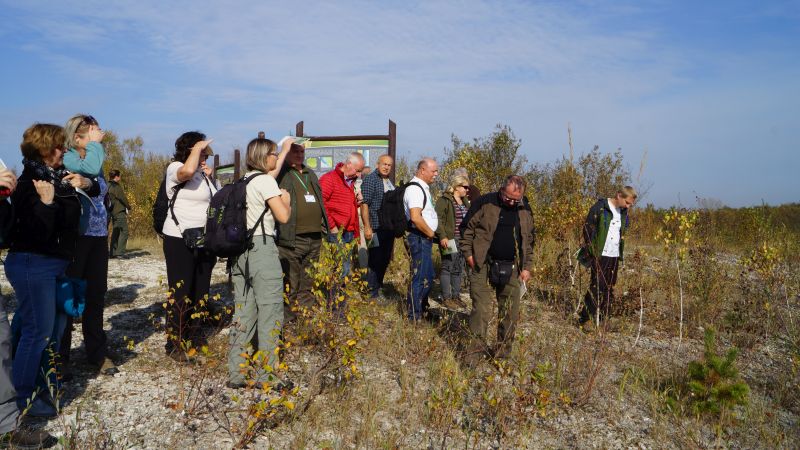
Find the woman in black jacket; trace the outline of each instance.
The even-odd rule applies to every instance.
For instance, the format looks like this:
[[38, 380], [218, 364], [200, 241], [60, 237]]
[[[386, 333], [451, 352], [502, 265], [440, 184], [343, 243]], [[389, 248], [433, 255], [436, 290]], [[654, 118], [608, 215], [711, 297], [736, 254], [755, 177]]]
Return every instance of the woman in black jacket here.
[[[96, 195], [99, 185], [78, 174], [71, 174], [63, 168], [64, 129], [60, 126], [47, 124], [35, 124], [24, 132], [21, 148], [24, 168], [12, 197], [14, 223], [11, 232], [11, 247], [5, 262], [6, 275], [15, 290], [17, 305], [12, 327], [19, 335], [12, 371], [13, 383], [17, 393], [17, 406], [22, 410], [28, 408], [28, 403], [32, 401], [26, 415], [53, 418], [57, 411], [48, 393], [47, 384], [56, 385], [51, 356], [57, 352], [59, 338], [66, 322], [66, 314], [56, 309], [56, 277], [61, 275], [74, 256], [79, 230], [81, 210], [77, 187], [89, 195]], [[46, 381], [43, 372], [49, 374]]]

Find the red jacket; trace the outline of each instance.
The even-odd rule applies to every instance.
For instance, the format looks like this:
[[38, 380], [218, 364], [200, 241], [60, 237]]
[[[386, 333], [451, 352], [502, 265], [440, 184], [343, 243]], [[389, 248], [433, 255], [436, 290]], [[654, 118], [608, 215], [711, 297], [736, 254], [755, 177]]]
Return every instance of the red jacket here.
[[358, 204], [353, 186], [346, 183], [342, 170], [343, 162], [336, 165], [335, 169], [322, 175], [319, 179], [319, 183], [322, 190], [324, 205], [327, 213], [329, 228], [335, 227], [342, 231], [350, 231], [354, 232], [355, 238], [359, 236]]

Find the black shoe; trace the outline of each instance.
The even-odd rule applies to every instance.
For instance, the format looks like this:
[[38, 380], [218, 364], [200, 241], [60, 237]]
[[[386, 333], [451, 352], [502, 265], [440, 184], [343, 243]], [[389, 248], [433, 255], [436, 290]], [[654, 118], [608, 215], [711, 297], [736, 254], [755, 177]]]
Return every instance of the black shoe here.
[[74, 379], [74, 375], [71, 368], [67, 366], [62, 364], [58, 372], [59, 380], [63, 383], [69, 382]]
[[41, 428], [32, 428], [28, 425], [22, 424], [14, 431], [7, 433], [9, 435], [8, 442], [13, 448], [33, 449], [50, 448], [58, 443], [58, 439], [50, 434], [45, 430]]
[[233, 382], [229, 381], [224, 385], [228, 388], [233, 389], [242, 389], [246, 387], [246, 383], [241, 382]]

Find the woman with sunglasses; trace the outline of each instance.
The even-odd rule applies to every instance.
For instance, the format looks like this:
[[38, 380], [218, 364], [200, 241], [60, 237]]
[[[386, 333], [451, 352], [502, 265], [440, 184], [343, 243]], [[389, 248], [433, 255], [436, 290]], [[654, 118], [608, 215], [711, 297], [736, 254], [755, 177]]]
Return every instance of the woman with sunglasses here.
[[81, 211], [77, 187], [91, 196], [99, 193], [99, 184], [78, 174], [72, 174], [63, 167], [65, 133], [62, 126], [36, 123], [24, 132], [21, 147], [24, 168], [11, 197], [15, 219], [11, 234], [11, 247], [5, 262], [6, 275], [15, 291], [17, 307], [12, 326], [17, 342], [12, 371], [13, 383], [17, 393], [17, 406], [29, 416], [54, 417], [57, 413], [54, 399], [50, 396], [48, 386], [58, 388], [52, 356], [58, 349], [58, 343], [66, 322], [66, 313], [58, 309], [56, 303], [56, 277], [62, 275], [70, 262], [75, 258]]
[[263, 366], [276, 367], [277, 358], [275, 351], [283, 320], [283, 275], [275, 239], [275, 222], [286, 223], [290, 216], [290, 194], [284, 189], [280, 189], [274, 177], [291, 146], [293, 139], [287, 138], [282, 141], [282, 154], [279, 159], [276, 143], [268, 139], [259, 138], [251, 141], [247, 148], [246, 163], [248, 171], [245, 176], [249, 181], [246, 188], [247, 226], [253, 233], [252, 247], [232, 262], [231, 270], [235, 296], [235, 312], [230, 335], [230, 348], [228, 357], [229, 387], [236, 388], [244, 387], [247, 374], [242, 369], [246, 362], [242, 354], [252, 354], [257, 351], [254, 378], [258, 384], [273, 382], [275, 377]]
[[165, 189], [171, 205], [162, 230], [164, 236], [163, 245], [170, 295], [166, 316], [167, 341], [165, 348], [167, 355], [180, 362], [186, 362], [192, 358], [186, 353], [192, 348], [198, 348], [205, 344], [200, 319], [191, 317], [197, 312], [201, 301], [207, 301], [212, 271], [217, 259], [202, 247], [203, 231], [211, 198], [217, 191], [217, 184], [211, 181], [212, 169], [205, 161], [213, 153], [205, 134], [195, 131], [183, 133], [176, 141], [173, 162], [167, 167]]
[[[107, 288], [108, 258], [108, 220], [104, 200], [109, 187], [101, 172], [106, 155], [102, 142], [104, 135], [96, 119], [90, 115], [78, 114], [69, 119], [66, 126], [64, 165], [71, 172], [97, 178], [100, 191], [97, 195], [90, 198], [81, 197], [83, 209], [84, 230], [78, 239], [76, 257], [68, 267], [66, 273], [69, 277], [86, 280], [86, 303], [81, 323], [87, 361], [105, 375], [112, 375], [119, 372], [115, 363], [109, 356], [106, 333], [103, 328], [104, 301]], [[73, 378], [68, 366], [72, 341], [73, 318], [69, 316], [61, 343], [60, 351], [62, 370], [62, 380], [67, 381]]]
[[466, 304], [461, 300], [460, 295], [464, 265], [464, 259], [458, 247], [458, 240], [461, 236], [460, 227], [469, 207], [468, 195], [469, 191], [469, 180], [464, 176], [456, 175], [451, 178], [450, 184], [443, 195], [437, 200], [435, 208], [439, 221], [439, 225], [435, 233], [435, 238], [439, 242], [441, 254], [441, 262], [440, 281], [443, 301], [445, 306], [452, 309], [466, 308]]

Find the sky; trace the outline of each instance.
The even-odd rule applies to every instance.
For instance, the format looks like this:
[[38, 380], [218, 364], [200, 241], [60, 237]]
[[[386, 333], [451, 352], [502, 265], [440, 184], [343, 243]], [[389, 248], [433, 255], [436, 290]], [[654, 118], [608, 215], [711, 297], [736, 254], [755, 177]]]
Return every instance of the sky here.
[[606, 153], [620, 148], [637, 184], [648, 189], [644, 201], [659, 206], [697, 206], [696, 197], [715, 199], [729, 206], [800, 202], [800, 1], [518, 1], [276, 2], [264, 1], [13, 2], [0, 0], [0, 93], [0, 156], [8, 166], [21, 168], [19, 145], [23, 131], [34, 122], [63, 124], [75, 113], [91, 114], [122, 138], [141, 136], [148, 151], [170, 155], [176, 138], [185, 131], [200, 130], [215, 140], [213, 146], [223, 159], [263, 130], [275, 140], [291, 132], [301, 119], [308, 135], [386, 134], [390, 118], [397, 123], [397, 153], [411, 161], [423, 155], [444, 158], [452, 133], [464, 140], [490, 135], [496, 124], [507, 124], [522, 141], [521, 151], [531, 162], [550, 163], [569, 153], [567, 129], [570, 125], [576, 153], [588, 152], [596, 145]]

